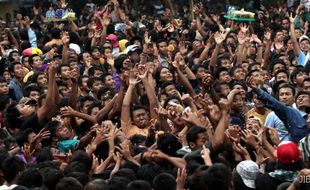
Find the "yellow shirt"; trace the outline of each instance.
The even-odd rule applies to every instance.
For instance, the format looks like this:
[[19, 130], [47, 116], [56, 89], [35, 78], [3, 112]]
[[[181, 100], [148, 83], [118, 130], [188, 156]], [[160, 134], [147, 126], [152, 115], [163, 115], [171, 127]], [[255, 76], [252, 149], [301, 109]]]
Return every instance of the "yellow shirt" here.
[[269, 109], [266, 109], [265, 114], [263, 115], [260, 114], [255, 111], [255, 108], [253, 108], [249, 110], [245, 115], [245, 119], [247, 120], [250, 118], [248, 117], [254, 116], [260, 119], [261, 120], [263, 125], [264, 125], [267, 115], [271, 112]]

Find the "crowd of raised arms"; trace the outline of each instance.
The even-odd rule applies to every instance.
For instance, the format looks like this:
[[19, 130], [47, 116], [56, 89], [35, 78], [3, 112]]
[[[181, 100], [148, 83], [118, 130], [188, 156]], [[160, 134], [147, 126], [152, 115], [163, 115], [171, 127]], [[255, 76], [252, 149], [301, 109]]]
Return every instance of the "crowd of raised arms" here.
[[[259, 0], [251, 1], [238, 7], [256, 14], [252, 22], [225, 17], [228, 5], [221, 1], [151, 0], [110, 0], [94, 1], [36, 0], [34, 6], [23, 11], [17, 11], [0, 20], [0, 190], [184, 190], [248, 190], [252, 189], [273, 190], [310, 190], [310, 35], [310, 0], [298, 0], [278, 1], [276, 5], [264, 6]], [[80, 9], [73, 8], [80, 2]]]

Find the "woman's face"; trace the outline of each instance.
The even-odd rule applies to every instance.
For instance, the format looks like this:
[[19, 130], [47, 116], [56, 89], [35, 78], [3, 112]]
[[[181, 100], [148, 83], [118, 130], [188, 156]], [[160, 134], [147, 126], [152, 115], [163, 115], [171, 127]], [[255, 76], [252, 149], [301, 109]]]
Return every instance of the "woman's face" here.
[[164, 82], [165, 81], [172, 81], [173, 80], [173, 76], [169, 69], [165, 68], [163, 68], [160, 73], [160, 81]]

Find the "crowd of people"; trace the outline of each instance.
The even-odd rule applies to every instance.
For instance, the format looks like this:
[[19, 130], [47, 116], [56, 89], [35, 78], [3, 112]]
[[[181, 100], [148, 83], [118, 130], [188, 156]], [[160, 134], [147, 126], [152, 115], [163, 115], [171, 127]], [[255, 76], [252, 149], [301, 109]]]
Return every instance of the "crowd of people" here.
[[135, 0], [109, 0], [97, 4], [91, 0], [84, 1], [82, 10], [74, 10], [71, 4], [63, 0], [51, 1], [37, 1], [33, 9], [1, 19], [0, 32], [0, 190], [36, 189], [49, 190], [194, 190], [247, 190], [251, 189], [276, 190], [310, 189], [310, 60], [309, 16], [310, 6], [308, 0], [283, 2], [267, 7], [257, 1], [247, 4], [246, 10], [255, 13], [255, 22], [245, 22], [224, 18], [225, 6], [219, 6], [212, 1], [155, 0], [151, 1]]

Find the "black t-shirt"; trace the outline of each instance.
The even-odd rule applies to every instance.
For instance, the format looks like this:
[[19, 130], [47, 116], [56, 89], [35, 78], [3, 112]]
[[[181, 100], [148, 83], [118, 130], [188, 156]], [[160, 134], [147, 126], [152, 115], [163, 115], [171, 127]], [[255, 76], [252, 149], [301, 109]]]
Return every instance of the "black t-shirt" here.
[[28, 117], [23, 123], [21, 127], [21, 130], [24, 130], [28, 128], [32, 128], [33, 129], [35, 133], [39, 133], [42, 128], [44, 127], [44, 123], [40, 123], [38, 117], [37, 113], [35, 111], [35, 113]]

